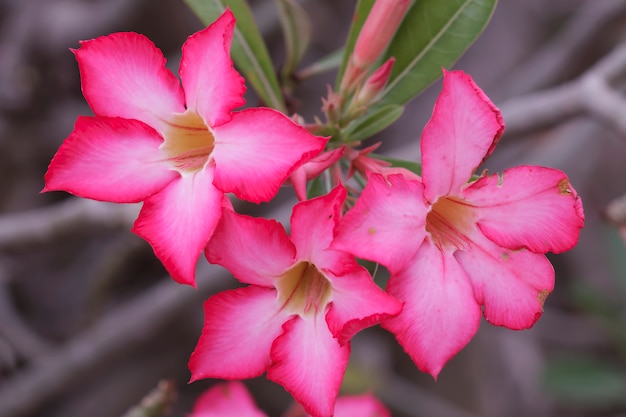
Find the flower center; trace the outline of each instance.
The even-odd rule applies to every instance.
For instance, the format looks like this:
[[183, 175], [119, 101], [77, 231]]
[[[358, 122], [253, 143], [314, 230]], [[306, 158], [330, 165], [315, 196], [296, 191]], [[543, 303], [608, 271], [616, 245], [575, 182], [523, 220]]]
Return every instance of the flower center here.
[[282, 309], [287, 309], [287, 311], [304, 317], [305, 316], [311, 314], [315, 315], [324, 311], [326, 306], [331, 298], [331, 287], [330, 283], [324, 275], [319, 271], [315, 265], [307, 262], [300, 262], [280, 277], [277, 283], [278, 299]]
[[436, 246], [441, 250], [448, 250], [452, 251], [469, 249], [470, 241], [468, 237], [472, 227], [472, 214], [468, 206], [462, 201], [454, 198], [442, 197], [437, 200], [431, 207], [430, 211], [426, 217], [426, 228]]
[[182, 172], [195, 172], [200, 170], [206, 163], [214, 148], [214, 137], [212, 133], [198, 114], [189, 110], [184, 113], [175, 114], [173, 118], [168, 121], [168, 128], [163, 134], [165, 140], [161, 147], [168, 157], [167, 159], [173, 164], [174, 168]]

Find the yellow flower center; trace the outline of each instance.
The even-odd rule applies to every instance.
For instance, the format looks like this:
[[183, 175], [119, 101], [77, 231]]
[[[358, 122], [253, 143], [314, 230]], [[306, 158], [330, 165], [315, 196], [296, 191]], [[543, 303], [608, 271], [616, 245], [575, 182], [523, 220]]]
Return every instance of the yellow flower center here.
[[185, 113], [175, 114], [173, 118], [169, 120], [167, 129], [163, 132], [164, 142], [161, 147], [174, 167], [181, 172], [196, 172], [203, 168], [208, 160], [214, 148], [214, 136], [201, 117], [196, 113], [188, 110]]
[[447, 197], [440, 197], [431, 207], [431, 209], [426, 218], [426, 229], [429, 233], [434, 244], [441, 250], [465, 250], [469, 248], [470, 242], [468, 236], [473, 226], [472, 217], [472, 213], [469, 206], [463, 201], [459, 199]]
[[325, 310], [326, 305], [330, 302], [332, 293], [330, 283], [323, 273], [318, 270], [316, 266], [308, 262], [300, 262], [285, 273], [279, 278], [276, 286], [278, 291], [278, 300], [282, 309], [294, 314], [298, 314], [303, 317], [310, 314], [315, 315]]

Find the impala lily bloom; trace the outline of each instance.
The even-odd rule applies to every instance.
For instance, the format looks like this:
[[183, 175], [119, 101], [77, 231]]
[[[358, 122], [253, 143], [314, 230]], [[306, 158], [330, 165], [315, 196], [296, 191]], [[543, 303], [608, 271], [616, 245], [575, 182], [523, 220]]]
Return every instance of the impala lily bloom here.
[[[238, 381], [231, 381], [214, 385], [199, 397], [189, 417], [267, 417], [255, 404], [244, 384]], [[335, 406], [334, 417], [390, 417], [389, 411], [376, 398], [369, 394], [354, 396], [346, 396], [338, 398]], [[285, 413], [283, 417], [307, 417], [308, 415], [299, 407], [293, 407]]]
[[277, 221], [248, 217], [225, 210], [206, 250], [208, 261], [227, 267], [237, 279], [250, 286], [220, 293], [205, 302], [205, 323], [201, 337], [189, 363], [193, 381], [204, 378], [240, 379], [256, 377], [267, 371], [267, 377], [280, 384], [313, 415], [318, 417], [331, 415], [350, 354], [350, 339], [357, 332], [399, 312], [402, 305], [378, 288], [366, 270], [348, 253], [329, 249], [346, 192], [340, 185], [327, 195], [295, 204], [291, 220], [291, 238]]
[[465, 72], [444, 72], [443, 90], [438, 99], [432, 117], [422, 134], [422, 181], [398, 175], [371, 174], [363, 193], [352, 210], [345, 215], [338, 229], [334, 247], [383, 264], [392, 274], [386, 290], [405, 304], [401, 314], [383, 323], [395, 336], [420, 369], [437, 376], [445, 363], [469, 342], [478, 329], [481, 311], [490, 323], [514, 329], [530, 328], [541, 315], [544, 301], [554, 286], [554, 271], [544, 254], [548, 252], [558, 253], [571, 249], [577, 242], [584, 220], [582, 203], [563, 172], [545, 167], [523, 166], [507, 169], [500, 175], [485, 175], [467, 184], [476, 169], [492, 152], [505, 128], [500, 112]]
[[243, 104], [244, 80], [234, 69], [229, 53], [235, 21], [231, 12], [227, 10], [214, 24], [188, 38], [183, 47], [180, 69], [181, 83], [165, 66], [163, 54], [145, 37], [135, 33], [118, 33], [83, 42], [75, 53], [81, 74], [83, 93], [96, 117], [79, 117], [73, 131], [56, 154], [46, 175], [45, 191], [64, 190], [81, 197], [120, 203], [145, 202], [132, 230], [148, 241], [173, 278], [182, 283], [195, 285], [195, 265], [220, 217], [225, 193], [233, 192], [239, 198], [254, 202], [269, 201], [293, 169], [322, 150], [326, 140], [312, 135], [277, 111], [262, 107], [232, 112]]

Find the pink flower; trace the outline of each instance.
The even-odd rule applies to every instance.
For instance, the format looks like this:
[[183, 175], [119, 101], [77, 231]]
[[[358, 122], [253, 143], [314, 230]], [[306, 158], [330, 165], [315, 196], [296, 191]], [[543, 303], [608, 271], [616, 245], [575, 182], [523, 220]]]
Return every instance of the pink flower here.
[[559, 253], [570, 249], [576, 244], [584, 219], [582, 204], [563, 171], [537, 166], [522, 166], [505, 170], [503, 174], [485, 175], [467, 184], [476, 169], [492, 152], [503, 132], [504, 125], [499, 111], [466, 73], [460, 71], [444, 72], [443, 89], [437, 101], [433, 114], [422, 135], [422, 181], [397, 175], [372, 174], [359, 200], [342, 220], [333, 247], [384, 264], [392, 274], [386, 290], [405, 304], [402, 313], [382, 324], [392, 332], [420, 369], [437, 376], [446, 362], [469, 342], [478, 329], [481, 313], [493, 324], [515, 329], [530, 328], [541, 315], [544, 301], [554, 286], [554, 271], [544, 254], [550, 252]]
[[339, 148], [324, 152], [314, 157], [294, 170], [287, 181], [287, 183], [291, 183], [299, 200], [302, 201], [307, 199], [307, 181], [317, 177], [318, 176], [341, 158], [345, 148], [345, 144]]
[[254, 202], [269, 201], [294, 168], [323, 149], [326, 140], [311, 135], [279, 112], [264, 107], [232, 112], [243, 103], [244, 81], [233, 67], [229, 52], [235, 21], [228, 9], [214, 24], [190, 37], [184, 44], [180, 69], [181, 83], [165, 66], [163, 54], [145, 37], [135, 33], [118, 33], [83, 42], [75, 53], [81, 74], [83, 93], [96, 117], [79, 117], [73, 131], [56, 154], [45, 177], [46, 185], [43, 191], [64, 190], [81, 197], [120, 203], [144, 202], [143, 208], [132, 230], [148, 241], [173, 278], [182, 283], [195, 285], [195, 265], [220, 217], [225, 193], [234, 193], [237, 197]]
[[[238, 381], [231, 381], [214, 385], [202, 394], [198, 399], [189, 417], [267, 417], [255, 404], [244, 384]], [[346, 396], [338, 398], [335, 406], [334, 417], [390, 417], [389, 411], [374, 397], [370, 393], [356, 396]], [[296, 409], [290, 409], [284, 416], [301, 416], [306, 417], [306, 414]]]
[[350, 353], [350, 339], [357, 332], [399, 312], [401, 305], [377, 287], [367, 271], [356, 263], [353, 257], [345, 252], [329, 249], [346, 192], [340, 185], [327, 195], [295, 204], [291, 220], [291, 237], [287, 236], [283, 227], [276, 221], [245, 216], [225, 210], [206, 251], [208, 261], [227, 267], [236, 278], [250, 286], [220, 293], [205, 302], [205, 323], [201, 337], [189, 363], [193, 381], [204, 378], [240, 379], [256, 377], [267, 371], [267, 377], [281, 385], [314, 416], [331, 416]]

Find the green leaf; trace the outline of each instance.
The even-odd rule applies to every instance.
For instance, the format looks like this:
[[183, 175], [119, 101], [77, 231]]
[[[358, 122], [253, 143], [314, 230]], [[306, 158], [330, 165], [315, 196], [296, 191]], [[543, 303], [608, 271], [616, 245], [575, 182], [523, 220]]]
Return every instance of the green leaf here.
[[335, 90], [338, 90], [349, 59], [354, 49], [358, 36], [365, 21], [370, 11], [374, 4], [375, 0], [359, 0], [356, 6], [347, 40], [345, 46], [342, 62], [337, 78]]
[[386, 128], [398, 119], [402, 114], [404, 110], [403, 106], [394, 104], [390, 104], [379, 107], [363, 116], [350, 123], [342, 133], [343, 140], [346, 142], [363, 140], [372, 136]]
[[548, 364], [544, 377], [544, 383], [548, 391], [556, 398], [570, 404], [606, 407], [626, 404], [626, 373], [613, 363], [589, 356], [571, 356], [555, 360]]
[[312, 30], [309, 18], [306, 12], [298, 3], [293, 0], [275, 0], [279, 14], [280, 20], [284, 35], [286, 51], [286, 58], [281, 72], [283, 77], [287, 77], [294, 72], [307, 49], [310, 42]]
[[228, 6], [235, 16], [237, 21], [233, 37], [231, 52], [231, 57], [265, 104], [285, 113], [286, 107], [281, 92], [280, 86], [277, 78], [267, 49], [246, 1], [242, 0], [184, 0], [205, 25], [209, 25], [219, 17]]
[[483, 30], [490, 19], [498, 0], [421, 0], [416, 2], [408, 12], [385, 54], [385, 60], [392, 56], [396, 58], [390, 80], [382, 94], [381, 103], [405, 104], [442, 75], [441, 67], [451, 67]]
[[341, 63], [343, 53], [343, 49], [340, 49], [333, 52], [310, 65], [297, 72], [296, 77], [301, 80], [303, 80], [311, 77], [339, 67]]
[[420, 163], [409, 161], [393, 158], [391, 158], [377, 154], [372, 153], [370, 156], [389, 162], [394, 167], [399, 167], [407, 169], [412, 172], [416, 174], [421, 176], [421, 171], [422, 167]]

